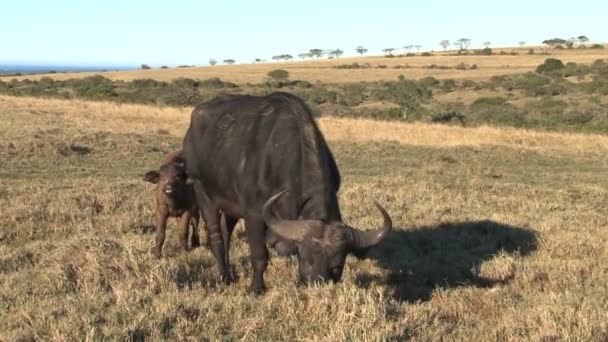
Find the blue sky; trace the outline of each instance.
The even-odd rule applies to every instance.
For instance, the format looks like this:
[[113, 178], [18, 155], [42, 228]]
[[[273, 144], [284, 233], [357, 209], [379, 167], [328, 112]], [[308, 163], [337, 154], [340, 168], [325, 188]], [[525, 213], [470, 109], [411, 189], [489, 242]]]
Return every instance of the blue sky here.
[[340, 48], [348, 55], [353, 55], [355, 46], [363, 45], [376, 55], [388, 47], [400, 48], [407, 44], [423, 45], [425, 50], [440, 49], [438, 42], [443, 39], [454, 40], [464, 37], [472, 39], [473, 47], [480, 47], [484, 41], [491, 41], [493, 46], [514, 46], [521, 40], [536, 45], [545, 39], [555, 37], [567, 38], [583, 34], [598, 42], [608, 42], [608, 30], [605, 25], [608, 1], [513, 0], [509, 1], [426, 0], [413, 2], [377, 0], [373, 1], [335, 1], [325, 0], [289, 1], [200, 1], [58, 0], [52, 1], [20, 0], [1, 2], [0, 10], [0, 63], [111, 65], [139, 65], [143, 63], [155, 66], [187, 64], [204, 65], [211, 57], [220, 60], [232, 58], [240, 62], [250, 62], [257, 58], [270, 60], [273, 55], [289, 53], [295, 56], [312, 48], [333, 49]]

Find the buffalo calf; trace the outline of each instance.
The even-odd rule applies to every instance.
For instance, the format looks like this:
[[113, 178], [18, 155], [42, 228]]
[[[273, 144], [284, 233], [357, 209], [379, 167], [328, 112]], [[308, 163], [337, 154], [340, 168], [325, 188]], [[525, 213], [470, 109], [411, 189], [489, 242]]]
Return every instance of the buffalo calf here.
[[[181, 157], [181, 151], [177, 151], [166, 154], [163, 163], [158, 170], [149, 171], [143, 176], [144, 180], [157, 185], [155, 193], [157, 206], [156, 213], [156, 244], [154, 253], [156, 257], [160, 257], [165, 238], [166, 225], [169, 217], [175, 217], [178, 221], [178, 229], [181, 245], [184, 251], [200, 246], [200, 242], [198, 229], [200, 216], [194, 193], [193, 185], [188, 183], [184, 159]], [[192, 225], [191, 244], [190, 248], [188, 244], [189, 226]]]

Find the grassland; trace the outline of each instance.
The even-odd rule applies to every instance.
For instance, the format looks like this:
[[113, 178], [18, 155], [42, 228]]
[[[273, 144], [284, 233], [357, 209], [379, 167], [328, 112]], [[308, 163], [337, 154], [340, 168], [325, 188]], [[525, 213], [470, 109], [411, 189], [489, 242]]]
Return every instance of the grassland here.
[[354, 226], [373, 227], [381, 222], [370, 201], [377, 198], [392, 214], [396, 229], [385, 244], [370, 252], [364, 260], [348, 257], [342, 284], [309, 288], [295, 287], [296, 260], [273, 257], [267, 273], [268, 293], [258, 298], [246, 292], [251, 272], [243, 230], [237, 231], [232, 253], [241, 280], [231, 288], [220, 284], [211, 252], [206, 247], [182, 255], [172, 222], [162, 261], [152, 258], [154, 190], [140, 178], [146, 170], [156, 167], [164, 152], [179, 146], [192, 109], [110, 103], [0, 96], [0, 340], [244, 340], [286, 340], [341, 341], [345, 340], [574, 341], [604, 341], [608, 336], [608, 254], [606, 229], [608, 225], [608, 136], [567, 133], [551, 133], [483, 126], [474, 128], [330, 118], [318, 120], [335, 154], [344, 179], [339, 197], [347, 221]]
[[[113, 80], [130, 81], [137, 79], [149, 78], [161, 81], [169, 81], [181, 78], [208, 79], [214, 77], [237, 84], [260, 83], [266, 81], [268, 71], [280, 68], [288, 71], [292, 79], [303, 80], [311, 82], [336, 83], [369, 82], [396, 79], [400, 74], [410, 79], [417, 79], [430, 76], [440, 79], [487, 80], [493, 76], [517, 74], [532, 71], [548, 57], [559, 58], [565, 63], [570, 62], [589, 64], [596, 60], [608, 57], [607, 49], [578, 49], [548, 50], [542, 47], [534, 47], [536, 52], [533, 56], [528, 54], [528, 49], [495, 49], [496, 54], [502, 51], [514, 52], [518, 55], [468, 56], [450, 55], [435, 52], [433, 56], [420, 56], [388, 58], [380, 56], [342, 58], [253, 64], [219, 65], [208, 67], [157, 69], [130, 71], [113, 71], [100, 73], [104, 76]], [[88, 77], [99, 73], [81, 72], [83, 73], [67, 73], [14, 77], [0, 77], [5, 80], [16, 79], [37, 79], [47, 76], [59, 81], [78, 77]], [[339, 69], [335, 66], [352, 63], [369, 64], [371, 68], [359, 69]], [[460, 64], [477, 65], [477, 70], [458, 70], [453, 68]], [[428, 66], [432, 65], [452, 67], [449, 69], [429, 69]]]

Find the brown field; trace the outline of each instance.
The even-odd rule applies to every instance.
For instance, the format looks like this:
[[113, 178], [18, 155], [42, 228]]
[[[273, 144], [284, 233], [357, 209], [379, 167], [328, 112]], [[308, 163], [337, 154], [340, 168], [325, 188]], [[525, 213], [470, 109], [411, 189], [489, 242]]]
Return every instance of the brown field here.
[[[279, 63], [271, 63], [228, 65], [219, 65], [212, 67], [181, 68], [93, 73], [70, 73], [0, 78], [5, 80], [14, 78], [21, 79], [38, 79], [44, 76], [62, 80], [77, 77], [83, 77], [100, 74], [111, 79], [128, 81], [136, 79], [149, 78], [166, 81], [182, 77], [198, 79], [207, 79], [213, 77], [239, 84], [252, 83], [259, 83], [265, 80], [269, 71], [276, 69], [284, 69], [288, 71], [292, 80], [320, 81], [326, 83], [342, 83], [387, 80], [392, 80], [401, 75], [411, 79], [417, 79], [430, 76], [440, 79], [456, 79], [485, 80], [496, 75], [517, 74], [533, 70], [547, 58], [551, 57], [560, 59], [564, 62], [589, 63], [602, 58], [608, 58], [607, 49], [593, 49], [549, 50], [542, 47], [534, 47], [537, 54], [527, 55], [528, 48], [520, 49], [504, 49], [519, 52], [517, 56], [502, 55], [484, 56], [450, 56], [440, 52], [435, 52], [436, 56], [424, 57], [420, 56], [388, 58], [382, 57], [358, 57], [334, 59], [324, 59], [309, 61], [294, 61]], [[477, 70], [458, 70], [452, 69], [444, 70], [423, 68], [433, 64], [453, 67], [461, 63], [470, 66], [474, 64], [478, 66]], [[335, 65], [355, 63], [369, 63], [374, 68], [364, 69], [335, 69]], [[406, 69], [395, 69], [394, 66], [410, 66]], [[375, 68], [378, 65], [387, 65], [386, 69]], [[540, 55], [544, 51], [551, 55]], [[495, 48], [495, 53], [502, 50]]]
[[348, 224], [371, 228], [381, 222], [370, 201], [377, 198], [392, 215], [396, 229], [386, 242], [361, 261], [349, 255], [342, 283], [311, 288], [295, 287], [296, 260], [273, 257], [267, 273], [268, 292], [259, 298], [246, 293], [251, 274], [247, 246], [241, 230], [236, 233], [231, 257], [241, 278], [233, 287], [220, 284], [211, 252], [203, 247], [185, 255], [180, 252], [174, 222], [170, 225], [162, 261], [152, 258], [154, 200], [152, 187], [141, 179], [146, 171], [157, 166], [164, 152], [180, 146], [191, 108], [181, 109], [96, 102], [51, 100], [0, 96], [0, 340], [7, 340], [215, 340], [363, 341], [394, 340], [435, 341], [605, 341], [608, 336], [608, 177], [608, 136], [553, 133], [487, 127], [469, 128], [345, 119], [320, 119], [321, 128], [328, 139], [343, 176], [340, 202]]

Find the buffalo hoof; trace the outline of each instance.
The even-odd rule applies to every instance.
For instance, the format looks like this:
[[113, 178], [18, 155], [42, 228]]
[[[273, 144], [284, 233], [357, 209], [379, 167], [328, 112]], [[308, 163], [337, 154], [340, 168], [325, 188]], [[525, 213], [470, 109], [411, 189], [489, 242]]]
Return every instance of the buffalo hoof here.
[[230, 270], [226, 272], [228, 273], [226, 274], [221, 276], [222, 282], [227, 285], [231, 285], [231, 284], [235, 283], [236, 280], [234, 276]]
[[236, 271], [236, 267], [234, 265], [230, 264], [228, 267], [228, 272], [230, 277], [236, 282], [238, 279], [238, 273]]
[[262, 284], [258, 284], [252, 283], [250, 287], [249, 288], [249, 292], [255, 295], [259, 295], [263, 294], [266, 290], [266, 287]]

